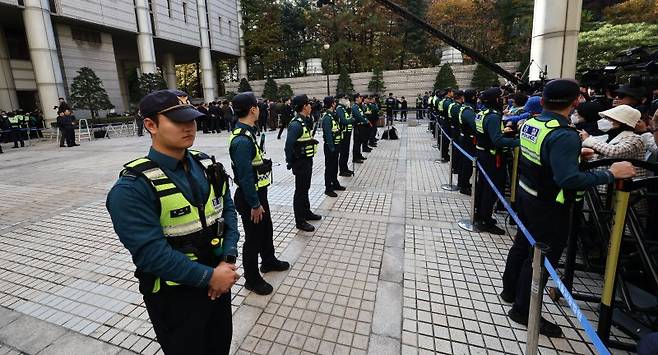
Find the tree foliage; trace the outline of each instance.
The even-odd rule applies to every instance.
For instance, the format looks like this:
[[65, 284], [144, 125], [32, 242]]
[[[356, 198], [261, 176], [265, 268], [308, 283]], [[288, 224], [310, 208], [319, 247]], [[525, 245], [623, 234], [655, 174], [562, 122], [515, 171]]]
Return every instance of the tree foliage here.
[[368, 90], [374, 94], [379, 94], [384, 92], [385, 90], [385, 84], [384, 82], [382, 69], [380, 67], [376, 67], [373, 71], [372, 77], [368, 84]]
[[477, 64], [474, 73], [471, 83], [471, 87], [477, 90], [483, 90], [495, 86], [499, 86], [498, 76], [493, 72], [481, 64]]
[[441, 66], [441, 67], [435, 79], [434, 90], [444, 89], [449, 87], [454, 89], [458, 88], [457, 82], [450, 64], [445, 64]]
[[167, 87], [166, 83], [161, 73], [157, 72], [153, 73], [144, 73], [139, 76], [139, 87], [140, 93], [142, 97], [154, 91], [159, 90], [166, 89]]
[[580, 33], [578, 55], [578, 69], [580, 70], [601, 68], [622, 51], [634, 47], [645, 45], [649, 45], [658, 43], [658, 24], [638, 23], [630, 23], [626, 24], [606, 24], [599, 28], [594, 30]]
[[284, 100], [290, 98], [295, 95], [294, 94], [293, 91], [290, 85], [288, 84], [282, 84], [279, 88], [278, 92], [279, 98], [284, 99]]
[[74, 77], [71, 86], [71, 93], [70, 97], [74, 109], [85, 109], [90, 110], [93, 118], [99, 117], [97, 111], [114, 108], [114, 106], [110, 101], [107, 93], [103, 86], [101, 79], [97, 76], [93, 70], [87, 67], [83, 67], [78, 70], [78, 75]]
[[606, 21], [615, 24], [640, 23], [638, 22], [656, 23], [658, 16], [658, 1], [654, 0], [628, 0], [621, 3], [603, 9], [603, 16]]
[[249, 83], [246, 78], [242, 78], [240, 81], [238, 89], [239, 94], [240, 93], [245, 92], [249, 92], [253, 91]]
[[348, 73], [346, 67], [343, 67], [340, 73], [337, 81], [336, 92], [336, 96], [346, 95], [350, 95], [354, 93], [354, 89], [353, 84], [351, 78]]
[[269, 76], [264, 85], [263, 97], [271, 100], [275, 100], [279, 98], [278, 91], [278, 86], [276, 82], [273, 78], [270, 77]]

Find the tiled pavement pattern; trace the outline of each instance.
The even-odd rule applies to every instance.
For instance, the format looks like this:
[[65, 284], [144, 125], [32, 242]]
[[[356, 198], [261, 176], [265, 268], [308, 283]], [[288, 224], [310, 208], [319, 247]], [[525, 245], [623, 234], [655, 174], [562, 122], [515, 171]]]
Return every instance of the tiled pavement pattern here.
[[[509, 306], [499, 300], [500, 280], [510, 237], [464, 232], [454, 222], [468, 216], [469, 200], [456, 192], [444, 192], [439, 186], [447, 182], [449, 165], [434, 162], [438, 154], [424, 125], [413, 128], [398, 126], [400, 141], [381, 141], [365, 163], [356, 166], [357, 176], [339, 179], [349, 189], [334, 199], [324, 196], [322, 148], [315, 162], [310, 205], [324, 217], [313, 234], [296, 231], [291, 207], [295, 177], [286, 169], [281, 140], [268, 133], [266, 148], [274, 163], [274, 186], [269, 190], [277, 253], [292, 264], [291, 271], [265, 275], [275, 288], [274, 294], [263, 298], [245, 290], [241, 279], [233, 289], [234, 333], [232, 351], [237, 353], [404, 354], [443, 353], [522, 353], [525, 348], [525, 329], [509, 322], [505, 314]], [[148, 137], [129, 137], [95, 141], [76, 148], [56, 148], [55, 143], [42, 143], [26, 149], [7, 151], [0, 159], [0, 354], [42, 353], [117, 353], [121, 350], [146, 354], [160, 353], [134, 278], [132, 260], [115, 235], [103, 203], [123, 163], [145, 154], [149, 145]], [[593, 351], [563, 301], [556, 305], [545, 296], [544, 314], [564, 325], [566, 338], [555, 340], [540, 337], [541, 354], [587, 354]], [[196, 148], [214, 155], [228, 167], [226, 132], [219, 135], [198, 135]], [[580, 273], [575, 286], [596, 291], [598, 281]], [[587, 317], [596, 320], [596, 305], [580, 303]]]

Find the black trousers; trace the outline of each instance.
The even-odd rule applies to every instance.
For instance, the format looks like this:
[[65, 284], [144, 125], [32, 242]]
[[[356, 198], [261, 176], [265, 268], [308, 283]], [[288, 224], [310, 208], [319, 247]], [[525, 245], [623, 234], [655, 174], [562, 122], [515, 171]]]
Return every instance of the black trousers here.
[[348, 163], [350, 151], [351, 135], [353, 134], [350, 132], [344, 132], [347, 134], [344, 134], [341, 142], [339, 148], [339, 155], [338, 159], [339, 165], [339, 172], [345, 172], [349, 170]]
[[417, 119], [423, 119], [423, 113], [424, 113], [422, 109], [422, 107], [416, 107], [416, 113]]
[[407, 111], [406, 109], [402, 109], [404, 110], [400, 111], [400, 120], [402, 121], [406, 121], [407, 119]]
[[23, 135], [20, 129], [20, 128], [13, 127], [12, 129], [11, 127], [11, 135], [14, 145], [14, 147], [18, 147], [20, 141], [20, 146], [24, 148], [24, 142]]
[[72, 147], [76, 144], [75, 139], [75, 130], [73, 126], [71, 125], [72, 126], [68, 126], [64, 127], [64, 130], [66, 139], [66, 143], [68, 147]]
[[139, 136], [143, 136], [144, 126], [144, 120], [142, 119], [137, 119], [135, 123], [136, 123], [137, 127], [137, 135]]
[[[517, 203], [520, 219], [536, 241], [547, 244], [550, 249], [545, 256], [555, 267], [566, 245], [568, 237], [569, 226], [567, 222], [569, 218], [569, 207], [553, 202], [541, 201], [519, 188], [517, 192]], [[517, 232], [514, 242], [508, 253], [505, 270], [503, 276], [503, 289], [506, 294], [516, 294], [513, 308], [523, 315], [527, 315], [529, 310], [530, 292], [532, 277], [532, 263], [533, 255], [532, 248], [525, 237], [521, 232]], [[544, 290], [547, 280], [547, 275], [544, 275], [540, 289]]]
[[[457, 174], [461, 163], [462, 154], [453, 145], [451, 148], [451, 169], [453, 174]], [[453, 142], [462, 146], [461, 137], [457, 128], [451, 127], [451, 138]]]
[[309, 197], [309, 192], [311, 184], [312, 174], [312, 168], [313, 162], [311, 158], [304, 158], [295, 163], [292, 169], [295, 176], [295, 189], [293, 199], [293, 207], [296, 223], [305, 222], [307, 217], [311, 213]]
[[[478, 180], [475, 188], [476, 198], [476, 207], [475, 220], [479, 222], [490, 223], [493, 221], [492, 215], [497, 196], [483, 175]], [[484, 151], [478, 149], [476, 153], [479, 162], [498, 190], [503, 192], [505, 181], [505, 163], [501, 155], [493, 155], [488, 151]]]
[[325, 172], [324, 176], [325, 182], [325, 187], [327, 191], [332, 190], [336, 187], [340, 185], [337, 178], [338, 174], [338, 154], [339, 146], [333, 145], [333, 150], [329, 148], [328, 144], [324, 143], [325, 168]]
[[392, 123], [393, 119], [393, 111], [392, 109], [390, 110], [387, 109], [386, 112], [386, 124], [388, 125]]
[[378, 128], [377, 127], [377, 120], [371, 120], [369, 121], [371, 125], [369, 128], [369, 133], [368, 140], [364, 146], [367, 146], [367, 144], [373, 144], [377, 143], [375, 141], [377, 133]]
[[[458, 185], [461, 191], [465, 191], [472, 187], [471, 186], [470, 180], [472, 176], [472, 162], [468, 159], [462, 156], [459, 162], [458, 181]], [[472, 156], [475, 156], [475, 151], [476, 149], [472, 137], [460, 136], [460, 145], [466, 152]], [[461, 155], [463, 153], [459, 152], [457, 153]]]
[[361, 138], [363, 130], [362, 125], [356, 125], [358, 126], [354, 126], [354, 140], [352, 150], [352, 158], [353, 160], [357, 160], [363, 157], [361, 151], [362, 141], [361, 143]]
[[275, 260], [275, 252], [273, 242], [273, 227], [269, 205], [267, 197], [267, 188], [262, 188], [257, 191], [260, 202], [265, 211], [263, 218], [258, 224], [251, 221], [251, 207], [246, 201], [243, 191], [238, 187], [234, 195], [235, 207], [241, 217], [245, 234], [243, 246], [242, 256], [245, 280], [250, 283], [258, 283], [263, 280], [258, 268], [258, 258], [260, 254], [262, 263], [266, 264]]
[[[449, 138], [452, 134], [452, 130], [451, 130], [449, 122], [443, 118], [440, 118], [439, 121], [440, 127], [447, 133], [443, 137], [442, 142], [439, 138], [440, 146], [442, 160], [447, 160], [450, 158], [449, 151]], [[439, 134], [443, 133], [439, 131]]]
[[159, 293], [144, 296], [145, 304], [159, 343], [165, 355], [180, 355], [195, 354], [206, 355], [229, 354], [232, 335], [232, 321], [231, 298], [230, 292], [223, 294], [217, 299], [213, 301], [208, 297], [206, 288], [196, 288], [184, 286], [177, 286], [161, 290]]

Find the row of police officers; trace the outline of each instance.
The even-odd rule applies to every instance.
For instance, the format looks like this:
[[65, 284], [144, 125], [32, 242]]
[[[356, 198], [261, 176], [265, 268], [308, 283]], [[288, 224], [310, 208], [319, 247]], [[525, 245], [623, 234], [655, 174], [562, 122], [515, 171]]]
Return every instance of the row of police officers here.
[[[259, 106], [253, 92], [235, 95], [232, 105], [238, 120], [229, 138], [229, 152], [236, 189], [232, 199], [228, 183], [230, 177], [214, 157], [191, 149], [196, 135], [196, 121], [202, 114], [191, 105], [186, 93], [176, 90], [160, 90], [145, 96], [139, 104], [140, 115], [144, 118], [144, 127], [151, 136], [152, 144], [148, 154], [125, 164], [118, 180], [109, 193], [106, 202], [117, 235], [131, 254], [136, 267], [135, 275], [159, 343], [166, 354], [229, 354], [232, 332], [230, 289], [240, 277], [237, 271], [238, 213], [245, 233], [242, 258], [246, 288], [259, 295], [269, 295], [274, 288], [261, 277], [264, 272], [288, 270], [291, 264], [276, 257], [273, 242], [273, 227], [267, 193], [272, 180], [272, 161], [267, 158], [263, 136], [257, 141]], [[362, 106], [362, 96], [355, 94], [353, 106], [345, 96], [337, 101], [331, 96], [323, 100], [325, 111], [320, 122], [323, 129], [325, 161], [325, 194], [336, 197], [335, 191], [346, 190], [337, 180], [337, 175], [353, 176], [354, 172], [347, 167], [352, 131], [354, 138], [353, 162], [363, 163], [362, 149], [368, 152], [375, 145], [377, 107], [374, 101]], [[323, 218], [311, 210], [308, 193], [310, 188], [314, 157], [319, 143], [314, 137], [316, 127], [311, 116], [311, 105], [305, 94], [293, 98], [291, 102], [296, 114], [289, 124], [285, 147], [286, 165], [295, 175], [294, 212], [297, 229], [313, 231], [314, 227], [307, 222]]]

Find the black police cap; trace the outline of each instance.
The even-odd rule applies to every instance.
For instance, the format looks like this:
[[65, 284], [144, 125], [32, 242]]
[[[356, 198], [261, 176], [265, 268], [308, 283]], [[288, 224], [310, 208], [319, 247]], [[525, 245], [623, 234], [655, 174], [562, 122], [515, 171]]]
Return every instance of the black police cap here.
[[463, 97], [465, 93], [463, 90], [455, 90], [454, 92], [454, 96], [457, 97]]
[[309, 103], [309, 101], [308, 96], [304, 94], [305, 95], [298, 95], [293, 97], [291, 102], [294, 108], [300, 108]]
[[477, 95], [477, 91], [474, 89], [466, 89], [463, 93], [464, 96], [469, 98], [476, 97]]
[[251, 108], [257, 106], [258, 102], [253, 92], [244, 92], [236, 95], [232, 100], [232, 105], [235, 113], [238, 118], [246, 117]]
[[357, 93], [353, 95], [353, 101], [355, 101], [360, 97], [361, 97], [363, 96], [359, 93]]
[[192, 121], [199, 117], [204, 116], [204, 114], [195, 109], [193, 105], [189, 101], [187, 93], [179, 90], [159, 90], [150, 93], [143, 98], [139, 103], [139, 111], [142, 116], [146, 118], [153, 118], [160, 114], [164, 115], [173, 121], [180, 122], [187, 122]]
[[335, 102], [335, 98], [332, 96], [326, 96], [323, 101], [325, 109], [326, 108], [330, 108], [333, 104]]
[[543, 100], [545, 103], [558, 104], [567, 104], [576, 100], [580, 94], [580, 89], [579, 85], [575, 80], [567, 79], [556, 79], [547, 83], [544, 88], [542, 95]]
[[480, 95], [480, 100], [484, 103], [492, 103], [498, 101], [499, 98], [502, 97], [502, 90], [498, 87], [493, 87], [483, 91]]

